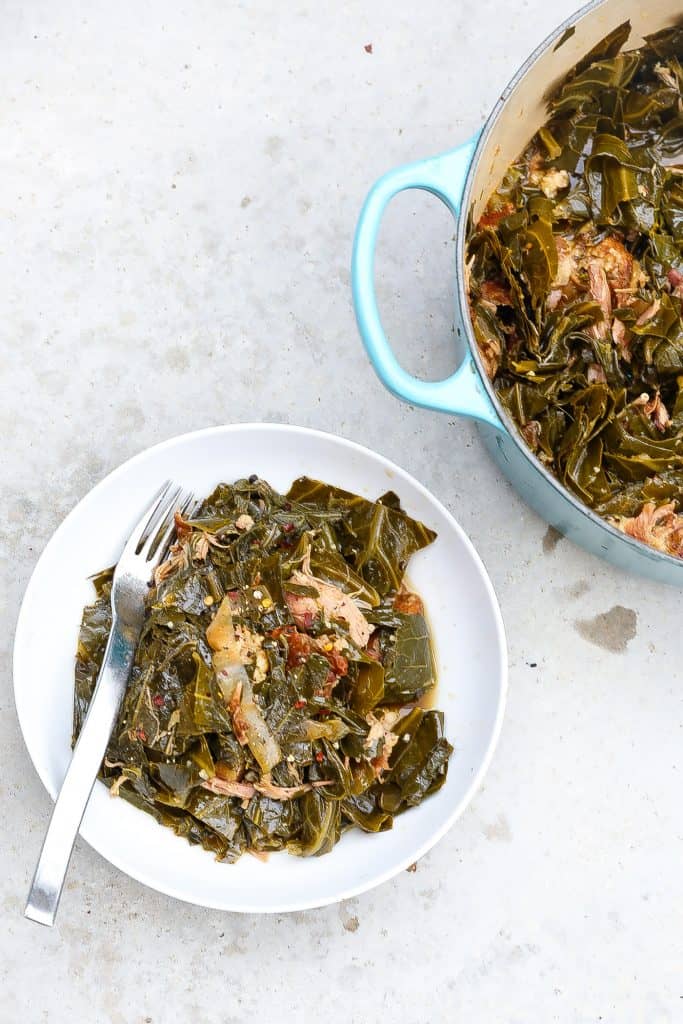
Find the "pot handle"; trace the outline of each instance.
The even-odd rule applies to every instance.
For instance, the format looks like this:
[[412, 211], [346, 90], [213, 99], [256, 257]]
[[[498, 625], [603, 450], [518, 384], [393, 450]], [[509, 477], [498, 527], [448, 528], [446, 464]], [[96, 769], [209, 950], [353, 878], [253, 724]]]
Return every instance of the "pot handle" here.
[[448, 378], [434, 382], [423, 381], [410, 374], [400, 365], [384, 333], [377, 304], [374, 283], [374, 258], [378, 231], [386, 205], [399, 192], [413, 188], [425, 190], [437, 196], [457, 219], [465, 181], [477, 142], [476, 136], [452, 151], [394, 169], [378, 180], [369, 192], [360, 214], [354, 241], [351, 270], [352, 292], [358, 327], [369, 357], [380, 379], [391, 392], [409, 403], [439, 411], [472, 417], [500, 429], [504, 429], [494, 407], [484, 389], [469, 348], [457, 370]]

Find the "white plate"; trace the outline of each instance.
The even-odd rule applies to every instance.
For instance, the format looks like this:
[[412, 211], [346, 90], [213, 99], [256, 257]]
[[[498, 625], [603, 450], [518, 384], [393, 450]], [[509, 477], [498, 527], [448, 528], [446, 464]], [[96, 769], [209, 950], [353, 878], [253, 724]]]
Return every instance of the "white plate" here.
[[80, 831], [87, 842], [117, 867], [147, 885], [175, 897], [212, 908], [245, 912], [284, 912], [320, 906], [358, 894], [392, 877], [426, 853], [444, 834], [468, 805], [490, 762], [501, 726], [507, 685], [506, 645], [500, 610], [489, 578], [472, 544], [445, 508], [416, 480], [383, 457], [345, 439], [303, 428], [266, 424], [218, 427], [174, 438], [133, 457], [96, 486], [65, 519], [44, 550], [28, 586], [17, 625], [14, 655], [15, 704], [26, 744], [40, 778], [54, 799], [70, 759], [74, 654], [82, 607], [93, 598], [88, 576], [114, 563], [142, 508], [162, 481], [170, 477], [203, 497], [221, 480], [229, 482], [256, 472], [280, 490], [305, 473], [373, 499], [393, 488], [408, 512], [439, 532], [436, 542], [410, 560], [409, 577], [426, 602], [435, 640], [439, 679], [437, 705], [446, 712], [446, 734], [455, 747], [445, 786], [421, 805], [398, 817], [391, 831], [376, 835], [348, 832], [328, 856], [303, 860], [284, 853], [272, 854], [266, 864], [246, 855], [235, 865], [220, 863], [199, 847], [193, 847], [120, 798], [112, 799], [103, 783], [96, 782]]

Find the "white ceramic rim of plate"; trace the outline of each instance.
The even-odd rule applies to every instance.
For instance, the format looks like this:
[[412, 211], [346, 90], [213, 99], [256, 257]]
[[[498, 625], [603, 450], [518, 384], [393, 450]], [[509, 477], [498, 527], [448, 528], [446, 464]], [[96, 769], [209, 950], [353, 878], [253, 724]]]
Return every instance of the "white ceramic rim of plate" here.
[[24, 649], [23, 636], [28, 627], [27, 614], [31, 589], [42, 562], [60, 541], [61, 534], [84, 503], [125, 473], [133, 465], [151, 458], [157, 453], [186, 441], [219, 434], [230, 436], [245, 431], [286, 433], [317, 438], [325, 443], [347, 448], [375, 461], [392, 476], [400, 478], [438, 508], [467, 550], [481, 578], [489, 603], [496, 634], [498, 653], [499, 690], [495, 717], [488, 744], [479, 766], [463, 796], [441, 823], [409, 855], [360, 883], [311, 901], [283, 902], [273, 906], [247, 905], [232, 906], [224, 900], [213, 902], [207, 900], [197, 901], [179, 889], [165, 883], [162, 888], [152, 875], [132, 868], [101, 848], [97, 838], [90, 835], [83, 823], [79, 834], [95, 851], [124, 873], [149, 887], [179, 900], [213, 909], [245, 913], [284, 913], [320, 907], [357, 896], [391, 879], [422, 857], [447, 833], [469, 804], [479, 788], [492, 760], [502, 728], [508, 689], [507, 645], [503, 620], [496, 595], [486, 569], [472, 542], [446, 507], [412, 475], [384, 456], [365, 446], [338, 435], [312, 428], [279, 423], [248, 422], [214, 426], [173, 436], [132, 456], [109, 473], [79, 500], [52, 534], [35, 565], [21, 603], [14, 637], [13, 670], [15, 705], [23, 738], [31, 761], [45, 788], [54, 801], [57, 792], [47, 768], [27, 742], [22, 709], [26, 704], [19, 696], [19, 681], [23, 678], [22, 653]]

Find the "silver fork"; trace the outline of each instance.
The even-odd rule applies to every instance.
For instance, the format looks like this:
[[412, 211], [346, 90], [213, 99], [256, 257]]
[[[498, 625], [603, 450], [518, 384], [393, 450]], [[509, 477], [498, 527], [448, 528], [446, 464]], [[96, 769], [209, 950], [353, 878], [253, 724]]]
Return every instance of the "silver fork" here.
[[26, 905], [25, 917], [47, 926], [53, 926], [75, 839], [123, 699], [143, 623], [146, 594], [156, 569], [168, 550], [174, 533], [174, 512], [187, 513], [193, 502], [193, 495], [168, 482], [158, 492], [128, 539], [114, 572], [111, 595], [113, 619], [111, 631], [90, 706], [54, 807]]

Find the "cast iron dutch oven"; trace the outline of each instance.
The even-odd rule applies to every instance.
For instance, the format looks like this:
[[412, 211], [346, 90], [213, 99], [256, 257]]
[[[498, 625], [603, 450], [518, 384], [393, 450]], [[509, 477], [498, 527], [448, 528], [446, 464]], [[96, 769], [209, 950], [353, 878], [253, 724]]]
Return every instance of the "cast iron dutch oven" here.
[[[477, 220], [487, 200], [508, 167], [547, 118], [546, 103], [549, 93], [581, 58], [617, 26], [629, 18], [632, 29], [627, 48], [641, 46], [644, 36], [668, 27], [680, 19], [680, 0], [651, 4], [636, 3], [631, 0], [601, 0], [588, 6], [557, 28], [529, 58], [502, 93], [480, 134], [452, 151], [390, 171], [373, 186], [361, 212], [355, 238], [352, 265], [353, 297], [360, 334], [376, 371], [388, 390], [411, 404], [476, 419], [489, 453], [519, 493], [544, 519], [572, 541], [620, 567], [663, 582], [683, 586], [683, 561], [644, 545], [615, 529], [571, 494], [531, 453], [500, 405], [480, 359], [469, 316], [464, 269], [467, 224]], [[456, 251], [456, 333], [460, 363], [453, 375], [436, 383], [419, 380], [403, 369], [392, 350], [381, 325], [373, 281], [375, 243], [382, 215], [389, 200], [401, 191], [415, 188], [431, 192], [444, 202], [458, 221]]]

